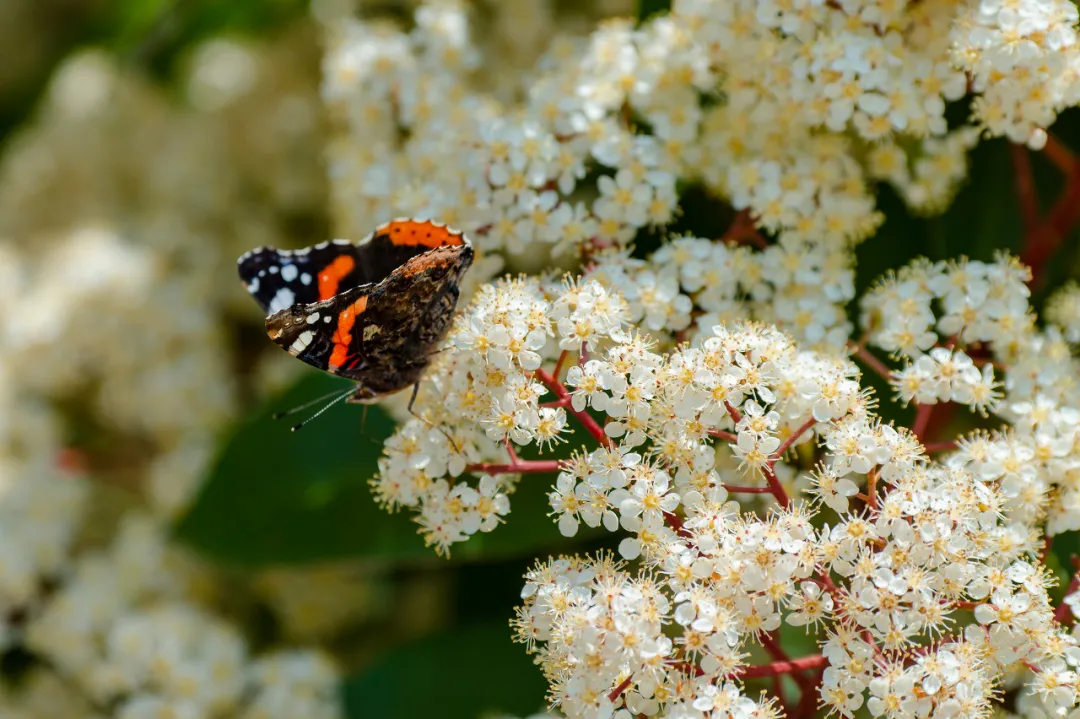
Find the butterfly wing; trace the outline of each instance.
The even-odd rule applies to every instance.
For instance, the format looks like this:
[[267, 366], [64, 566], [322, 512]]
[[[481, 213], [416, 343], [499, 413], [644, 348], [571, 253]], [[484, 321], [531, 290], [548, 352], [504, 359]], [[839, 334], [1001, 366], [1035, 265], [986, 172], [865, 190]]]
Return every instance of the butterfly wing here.
[[443, 245], [410, 258], [381, 281], [357, 286], [320, 301], [283, 308], [267, 317], [266, 326], [269, 337], [284, 349], [312, 366], [357, 381], [355, 399], [364, 400], [399, 390], [416, 382], [429, 362], [432, 351], [446, 337], [458, 298], [460, 278], [472, 263], [472, 247], [466, 243], [459, 245]]
[[344, 240], [335, 240], [299, 250], [281, 250], [270, 247], [258, 248], [242, 255], [238, 261], [238, 271], [243, 285], [268, 315], [294, 305], [305, 305], [329, 299], [340, 292], [362, 284], [362, 274], [359, 270], [363, 258], [356, 245]]
[[465, 246], [468, 242], [462, 234], [436, 222], [409, 220], [395, 220], [380, 226], [356, 245], [341, 239], [298, 250], [281, 250], [269, 247], [258, 248], [242, 255], [238, 261], [238, 273], [245, 287], [268, 316], [294, 305], [307, 305], [328, 300], [339, 294], [360, 286], [380, 282], [410, 259], [436, 248], [450, 246]]

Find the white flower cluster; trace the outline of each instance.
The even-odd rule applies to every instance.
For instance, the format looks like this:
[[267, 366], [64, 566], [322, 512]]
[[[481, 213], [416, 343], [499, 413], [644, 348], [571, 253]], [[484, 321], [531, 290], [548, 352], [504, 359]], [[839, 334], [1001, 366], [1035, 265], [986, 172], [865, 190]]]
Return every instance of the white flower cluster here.
[[977, 122], [992, 134], [1005, 136], [1015, 143], [1025, 143], [1034, 149], [1042, 149], [1047, 139], [1045, 129], [1055, 120], [1059, 112], [1080, 102], [1080, 44], [1076, 31], [1079, 14], [1075, 4], [1066, 0], [1019, 1], [982, 0], [961, 5], [952, 36], [956, 61], [969, 76], [977, 96], [973, 109]]
[[918, 261], [885, 278], [861, 298], [862, 324], [868, 332], [869, 343], [891, 353], [915, 359], [936, 344], [951, 338], [962, 345], [982, 343], [991, 345], [1002, 359], [1007, 359], [1022, 339], [1030, 333], [1034, 318], [1028, 306], [1030, 271], [1009, 255], [1001, 254], [991, 263], [963, 259], [959, 261], [933, 263]]
[[645, 261], [632, 258], [625, 250], [597, 253], [585, 274], [619, 290], [631, 308], [630, 320], [655, 334], [673, 331], [679, 335], [708, 334], [719, 323], [751, 318], [778, 326], [809, 347], [842, 349], [852, 331], [843, 306], [854, 297], [854, 276], [849, 254], [825, 244], [784, 240], [757, 253], [744, 246], [733, 246], [702, 238], [684, 237], [670, 240]]
[[388, 442], [373, 489], [379, 501], [391, 509], [408, 506], [420, 512], [417, 518], [427, 541], [441, 551], [479, 531], [492, 531], [510, 510], [508, 495], [516, 483], [494, 470], [474, 487], [456, 478], [483, 459], [506, 457], [500, 446], [535, 444], [544, 447], [560, 442], [567, 427], [567, 403], [560, 396], [553, 406], [542, 406], [540, 398], [551, 391], [536, 374], [543, 360], [550, 359], [559, 348], [591, 351], [603, 339], [621, 335], [626, 313], [625, 303], [594, 280], [544, 289], [537, 280], [522, 279], [484, 286], [449, 335], [448, 349], [441, 353], [436, 366], [429, 374], [417, 403], [424, 418], [407, 421]]
[[[417, 403], [426, 420], [414, 419], [388, 445], [376, 493], [441, 486], [451, 464], [490, 476], [559, 470], [549, 500], [561, 531], [572, 536], [582, 524], [624, 534], [616, 557], [552, 559], [528, 573], [516, 625], [517, 637], [535, 651], [551, 685], [551, 701], [569, 717], [606, 716], [614, 712], [685, 717], [778, 715], [779, 706], [747, 697], [740, 680], [770, 675], [773, 665], [749, 665], [749, 656], [764, 651], [785, 667], [774, 633], [782, 624], [825, 626], [820, 654], [796, 660], [799, 685], [835, 713], [848, 717], [865, 704], [876, 717], [986, 716], [1001, 681], [1019, 661], [1036, 671], [1026, 684], [1048, 706], [1066, 712], [1077, 703], [1078, 675], [1060, 652], [1080, 659], [1076, 641], [1057, 624], [1049, 596], [1050, 575], [1038, 560], [1052, 483], [1068, 486], [1079, 456], [1074, 448], [1079, 413], [1047, 402], [1010, 403], [1011, 433], [968, 437], [943, 463], [932, 459], [913, 432], [884, 423], [875, 415], [855, 365], [846, 358], [804, 350], [774, 327], [744, 323], [719, 325], [690, 343], [663, 350], [654, 340], [622, 329], [628, 311], [594, 279], [546, 293], [539, 282], [517, 281], [486, 287], [464, 313], [443, 361]], [[1004, 343], [1014, 359], [1037, 345], [1009, 343], [1016, 336], [1004, 330], [1030, 318], [1020, 267], [1004, 257], [995, 266], [961, 263], [925, 273], [937, 287], [945, 325], [958, 315], [966, 321], [945, 331], [976, 343]], [[537, 430], [538, 398], [552, 390], [560, 434], [572, 423], [589, 431], [595, 447], [557, 462], [518, 459], [514, 445], [551, 443], [551, 436]], [[793, 447], [808, 460], [820, 446], [810, 479], [810, 505], [788, 495], [777, 475]], [[937, 400], [967, 401], [962, 382], [971, 373], [952, 350], [936, 347], [927, 357], [960, 365]], [[773, 513], [761, 518], [733, 499], [767, 492], [777, 501]], [[724, 446], [739, 460], [744, 484], [731, 484], [717, 459]], [[1051, 521], [1062, 532], [1080, 512], [1067, 510], [1078, 501], [1067, 490]], [[476, 454], [484, 435], [506, 444], [504, 465]], [[422, 506], [420, 521], [429, 540], [444, 549], [448, 543], [432, 531]], [[923, 330], [931, 332], [935, 294], [926, 294]], [[887, 326], [894, 316], [878, 311], [875, 327]], [[469, 505], [444, 501], [445, 487], [436, 498], [454, 511]], [[555, 370], [543, 369], [560, 348]], [[946, 290], [960, 285], [961, 302]]]
[[[630, 89], [617, 79], [625, 70], [626, 52], [637, 58], [636, 37], [628, 23], [614, 23], [568, 54], [554, 51], [540, 66], [549, 70], [521, 81], [531, 90], [521, 112], [512, 115], [500, 109], [497, 98], [468, 82], [482, 64], [463, 2], [431, 2], [418, 7], [415, 27], [407, 33], [382, 23], [337, 19], [328, 26], [329, 49], [324, 62], [323, 96], [342, 127], [330, 151], [330, 170], [337, 223], [343, 232], [361, 235], [384, 218], [403, 214], [435, 217], [467, 231], [482, 251], [501, 249], [517, 255], [534, 242], [558, 250], [594, 242], [626, 244], [640, 227], [669, 222], [677, 201], [670, 157], [656, 137], [635, 134], [623, 109]], [[604, 172], [581, 193], [579, 186], [590, 168]], [[578, 98], [563, 92], [570, 83], [583, 89]]]
[[[637, 26], [625, 19], [602, 20], [587, 36], [580, 33], [581, 17], [539, 1], [523, 12], [504, 2], [484, 9], [494, 28], [514, 23], [515, 48], [508, 48], [498, 32], [478, 31], [480, 10], [457, 0], [420, 2], [409, 30], [382, 19], [359, 20], [326, 10], [317, 14], [326, 29], [323, 97], [336, 121], [337, 135], [328, 154], [338, 234], [361, 236], [382, 219], [403, 214], [437, 217], [468, 232], [482, 249], [537, 255], [574, 247], [587, 256], [607, 246], [624, 247], [642, 227], [667, 225], [677, 210], [676, 181], [700, 182], [799, 252], [804, 242], [840, 247], [869, 237], [883, 220], [875, 207], [873, 184], [888, 181], [918, 213], [942, 211], [967, 173], [966, 155], [984, 129], [1038, 145], [1039, 134], [1062, 108], [1075, 104], [1075, 14], [1066, 0], [1049, 0], [1021, 13], [1009, 3], [779, 3], [750, 0], [682, 0]], [[974, 124], [947, 129], [945, 103], [960, 99], [971, 85], [978, 94]], [[488, 254], [487, 277], [500, 260]]]
[[986, 362], [981, 370], [967, 354], [944, 347], [935, 347], [904, 368], [893, 374], [893, 383], [899, 396], [903, 401], [926, 405], [942, 402], [954, 402], [967, 405], [984, 413], [988, 407], [993, 407], [1000, 397], [996, 391], [996, 384], [992, 364]]
[[[1034, 334], [1034, 317], [1028, 306], [1030, 271], [1011, 257], [1001, 253], [993, 263], [968, 260], [933, 263], [918, 261], [885, 278], [861, 298], [862, 323], [866, 330], [865, 343], [907, 359], [907, 364], [889, 377], [900, 399], [924, 405], [954, 401], [984, 413], [997, 407], [1001, 396], [994, 368], [995, 361], [1018, 362], [1035, 355], [1021, 351]], [[992, 348], [993, 355], [973, 358], [965, 348]], [[1011, 381], [1006, 379], [1006, 390], [1013, 390]], [[1009, 391], [1010, 399], [1017, 393]]]
[[189, 103], [176, 103], [104, 53], [84, 50], [61, 63], [33, 121], [7, 140], [0, 165], [0, 349], [0, 650], [27, 658], [16, 687], [6, 665], [0, 696], [0, 715], [30, 719], [49, 717], [339, 718], [339, 671], [320, 651], [304, 649], [254, 655], [239, 626], [217, 615], [220, 598], [205, 590], [221, 580], [167, 544], [168, 522], [185, 509], [203, 479], [221, 428], [238, 411], [235, 360], [225, 322], [234, 304], [250, 308], [242, 290], [220, 279], [242, 249], [264, 242], [286, 243], [290, 227], [281, 218], [315, 214], [322, 199], [313, 81], [294, 69], [305, 45], [293, 36], [270, 48], [219, 40], [197, 49], [184, 85]]
[[[604, 360], [590, 359], [579, 373], [572, 401], [602, 411], [635, 381], [645, 392], [644, 430], [653, 448], [648, 457], [621, 444], [574, 457], [561, 472], [550, 500], [565, 534], [574, 532], [578, 522], [628, 532], [619, 549], [624, 558], [641, 560], [640, 574], [611, 557], [550, 560], [528, 574], [516, 626], [519, 639], [535, 650], [552, 686], [551, 698], [569, 717], [605, 715], [623, 706], [633, 714], [691, 717], [768, 715], [777, 708], [745, 699], [738, 679], [768, 675], [768, 665], [747, 666], [750, 651], [775, 652], [774, 629], [787, 625], [825, 624], [820, 654], [805, 658], [807, 669], [821, 670], [818, 696], [828, 710], [848, 717], [865, 703], [876, 717], [986, 716], [1000, 680], [1020, 660], [1037, 671], [1030, 684], [1052, 706], [1065, 712], [1077, 703], [1080, 678], [1059, 652], [1080, 658], [1078, 643], [1055, 622], [1049, 595], [1050, 575], [1039, 563], [1041, 510], [1046, 491], [1024, 456], [1010, 462], [989, 439], [967, 441], [944, 465], [932, 460], [912, 433], [879, 422], [848, 363], [796, 349], [789, 339], [765, 327], [743, 324], [661, 357], [624, 351], [638, 340], [616, 340]], [[750, 476], [762, 476], [780, 506], [764, 519], [730, 500], [749, 488], [726, 485], [712, 468], [712, 436], [732, 442]], [[816, 506], [794, 501], [776, 486], [775, 467], [792, 444], [812, 436], [817, 432], [823, 451], [812, 477]], [[626, 364], [626, 375], [613, 371], [614, 357], [640, 357]], [[1059, 461], [1071, 462], [1072, 441], [1058, 446]], [[823, 526], [817, 516], [826, 506], [840, 516]]]
[[1040, 330], [1027, 303], [1029, 271], [1004, 254], [992, 264], [965, 260], [953, 263], [915, 263], [890, 276], [862, 298], [862, 318], [869, 344], [908, 359], [906, 366], [891, 373], [891, 380], [899, 398], [923, 406], [953, 401], [984, 413], [989, 411], [1008, 422], [1008, 430], [991, 435], [977, 433], [965, 439], [948, 463], [969, 468], [985, 480], [1000, 482], [1010, 515], [1031, 525], [1045, 513], [1047, 535], [1080, 529], [1080, 486], [1075, 475], [1080, 461], [1073, 449], [1080, 425], [1078, 410], [1080, 366], [1062, 332], [1069, 333], [1070, 288], [1063, 289], [1048, 306], [1049, 320], [1059, 323]]
[[52, 702], [69, 701], [79, 706], [73, 716], [91, 716], [94, 711], [115, 705], [117, 718], [148, 719], [169, 714], [196, 717], [321, 717], [329, 719], [340, 716], [337, 669], [318, 651], [294, 650], [277, 655], [251, 656], [246, 639], [236, 628], [196, 605], [195, 587], [209, 579], [196, 565], [166, 544], [165, 531], [152, 515], [127, 514], [111, 545], [103, 550], [82, 550], [73, 542], [76, 534], [85, 533], [91, 488], [85, 476], [10, 462], [5, 467], [5, 487], [0, 502], [5, 551], [0, 573], [0, 592], [5, 618], [0, 633], [5, 650], [18, 648], [46, 661], [33, 669], [35, 679], [20, 693], [0, 699], [0, 709], [25, 717], [52, 716], [34, 688], [51, 686]]

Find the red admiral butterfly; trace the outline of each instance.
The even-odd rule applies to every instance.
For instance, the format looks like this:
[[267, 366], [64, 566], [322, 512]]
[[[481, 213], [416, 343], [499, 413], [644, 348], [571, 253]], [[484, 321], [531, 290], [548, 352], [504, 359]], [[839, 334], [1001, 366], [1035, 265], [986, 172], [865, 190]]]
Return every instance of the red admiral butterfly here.
[[341, 239], [298, 250], [281, 250], [265, 247], [247, 252], [238, 259], [239, 276], [246, 288], [267, 314], [265, 328], [270, 338], [289, 353], [315, 367], [357, 382], [346, 394], [349, 402], [368, 403], [417, 383], [430, 362], [430, 357], [448, 332], [459, 295], [459, 281], [473, 261], [473, 248], [464, 234], [432, 221], [400, 219], [384, 224], [356, 245]]

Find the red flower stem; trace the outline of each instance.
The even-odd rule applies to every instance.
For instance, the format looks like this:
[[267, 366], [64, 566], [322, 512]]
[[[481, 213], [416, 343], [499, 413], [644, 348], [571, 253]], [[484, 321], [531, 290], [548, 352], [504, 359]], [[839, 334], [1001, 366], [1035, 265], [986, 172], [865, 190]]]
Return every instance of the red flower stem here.
[[[762, 632], [760, 638], [763, 646], [774, 660], [791, 662], [791, 660], [784, 650], [776, 640], [773, 632]], [[803, 692], [807, 691], [809, 687], [809, 678], [804, 675], [800, 672], [793, 672], [792, 676]]]
[[1073, 173], [1076, 162], [1075, 154], [1054, 135], [1048, 133], [1047, 143], [1041, 152], [1063, 173], [1067, 175]]
[[736, 486], [724, 484], [722, 487], [730, 493], [763, 494], [771, 494], [774, 490], [770, 487], [760, 487]]
[[574, 416], [588, 433], [599, 443], [606, 448], [610, 448], [614, 446], [612, 441], [604, 432], [603, 428], [585, 411], [577, 411], [569, 404], [570, 394], [563, 385], [550, 374], [542, 369], [536, 369], [535, 374], [545, 386], [555, 393], [560, 400], [566, 400], [568, 404], [566, 406], [567, 411]]
[[1020, 260], [1031, 269], [1031, 278], [1028, 285], [1037, 286], [1043, 281], [1045, 270], [1064, 239], [1072, 230], [1080, 218], [1080, 163], [1073, 162], [1071, 169], [1067, 176], [1065, 188], [1042, 223], [1026, 234]]
[[615, 703], [623, 692], [629, 687], [632, 681], [632, 675], [625, 679], [609, 693], [608, 698], [610, 702]]
[[775, 474], [771, 465], [765, 467], [764, 475], [769, 485], [770, 491], [784, 510], [790, 505], [790, 499]]
[[776, 476], [774, 469], [776, 463], [797, 439], [818, 422], [812, 417], [792, 433], [777, 449], [771, 456], [763, 470], [765, 478], [769, 486], [769, 490], [774, 496], [781, 507], [785, 509], [790, 506], [791, 500]]
[[735, 676], [745, 679], [767, 677], [783, 674], [788, 674], [808, 669], [813, 669], [825, 666], [827, 662], [826, 658], [820, 654], [816, 654], [791, 660], [779, 660], [763, 665], [758, 665], [741, 668], [735, 672]]
[[808, 689], [804, 690], [799, 702], [794, 711], [788, 715], [789, 719], [806, 719], [811, 716], [815, 711], [819, 694], [818, 686], [821, 684], [824, 668], [817, 670], [811, 679]]
[[1038, 225], [1040, 221], [1039, 205], [1033, 177], [1031, 163], [1027, 148], [1023, 145], [1017, 144], [1010, 144], [1009, 148], [1015, 172], [1014, 173], [1015, 185], [1025, 229], [1025, 233], [1030, 234]]
[[[797, 672], [805, 670], [824, 668], [827, 664], [826, 658], [820, 654], [815, 654], [795, 659], [777, 660], [766, 664], [741, 667], [730, 674], [727, 678], [739, 678], [748, 679], [770, 677]], [[694, 676], [702, 676], [704, 672], [696, 665], [689, 662], [674, 662], [669, 666]], [[619, 694], [629, 685], [629, 678], [617, 687]], [[617, 692], [612, 692], [608, 697], [618, 696]]]
[[951, 451], [957, 449], [958, 445], [957, 441], [947, 441], [925, 444], [924, 449], [927, 454], [937, 453]]
[[569, 354], [569, 350], [563, 350], [558, 357], [552, 373], [553, 378], [558, 381], [561, 373], [562, 368]]
[[773, 454], [769, 463], [770, 469], [780, 459], [798, 438], [817, 424], [817, 420], [811, 416], [808, 420], [801, 425], [790, 435], [785, 439]]
[[550, 473], [560, 471], [565, 465], [565, 460], [520, 460], [504, 464], [488, 463], [477, 463], [466, 466], [465, 471], [476, 473], [483, 473], [491, 475], [506, 474]]
[[929, 404], [921, 404], [917, 406], [916, 415], [911, 428], [917, 439], [921, 441], [924, 439], [929, 422], [934, 409], [937, 405]]
[[893, 375], [891, 370], [865, 347], [861, 344], [849, 345], [849, 347], [853, 352], [855, 357], [881, 377], [887, 381], [891, 382]]
[[725, 400], [724, 403], [726, 409], [729, 415], [735, 424], [737, 424], [741, 421], [742, 417], [741, 412], [729, 402]]
[[737, 443], [737, 435], [723, 430], [714, 429], [709, 431], [710, 436], [733, 443]]
[[868, 482], [866, 500], [868, 508], [872, 510], [877, 510], [877, 490], [876, 486], [877, 474], [877, 468], [873, 467], [868, 474]]
[[742, 210], [736, 214], [731, 224], [719, 241], [729, 244], [743, 244], [748, 242], [763, 250], [768, 247], [768, 243], [756, 228], [755, 223], [748, 210]]

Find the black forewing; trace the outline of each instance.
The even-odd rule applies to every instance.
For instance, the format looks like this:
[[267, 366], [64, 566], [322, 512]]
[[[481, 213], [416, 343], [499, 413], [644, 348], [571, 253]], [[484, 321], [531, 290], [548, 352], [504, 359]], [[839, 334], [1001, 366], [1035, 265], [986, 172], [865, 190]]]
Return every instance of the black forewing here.
[[358, 245], [342, 241], [334, 241], [299, 250], [282, 250], [270, 247], [256, 248], [238, 259], [238, 273], [243, 284], [265, 313], [269, 314], [297, 304], [306, 305], [327, 300], [336, 295], [362, 285], [380, 282], [408, 260], [428, 250], [421, 245], [394, 245], [386, 235], [374, 234]]

